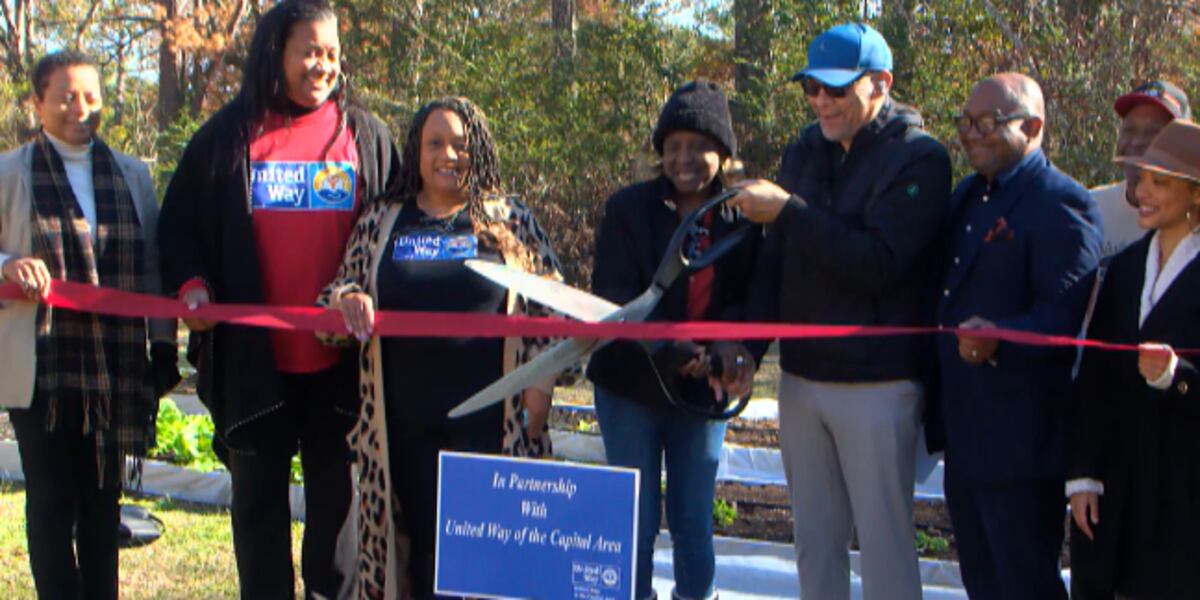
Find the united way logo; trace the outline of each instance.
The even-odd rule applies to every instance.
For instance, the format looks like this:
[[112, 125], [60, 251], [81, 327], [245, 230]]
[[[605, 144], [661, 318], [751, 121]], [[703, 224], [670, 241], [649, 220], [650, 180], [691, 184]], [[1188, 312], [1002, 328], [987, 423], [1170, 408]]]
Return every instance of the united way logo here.
[[251, 163], [251, 183], [252, 205], [255, 210], [280, 211], [354, 211], [356, 177], [354, 165], [348, 162], [302, 161], [256, 161]]
[[312, 179], [312, 191], [318, 204], [333, 205], [338, 206], [353, 203], [354, 181], [353, 168], [347, 163], [327, 163], [316, 172]]

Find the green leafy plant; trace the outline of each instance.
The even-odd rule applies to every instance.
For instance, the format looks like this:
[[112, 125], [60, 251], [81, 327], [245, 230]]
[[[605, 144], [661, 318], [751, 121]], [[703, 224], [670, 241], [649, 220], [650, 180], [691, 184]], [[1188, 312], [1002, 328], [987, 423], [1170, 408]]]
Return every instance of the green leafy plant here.
[[932, 535], [923, 531], [916, 531], [916, 544], [919, 555], [939, 555], [944, 553], [949, 550], [950, 543], [948, 539], [939, 535]]
[[290, 465], [290, 475], [289, 479], [292, 484], [303, 485], [303, 471], [301, 459], [301, 455], [298, 453], [293, 456]]
[[[224, 466], [216, 456], [212, 446], [214, 427], [210, 415], [186, 415], [170, 398], [162, 398], [157, 419], [157, 445], [150, 453], [150, 457], [176, 465], [205, 472], [219, 470], [223, 470]], [[289, 481], [294, 484], [303, 484], [303, 470], [300, 455], [296, 454], [291, 459]]]
[[186, 415], [170, 398], [165, 398], [160, 401], [159, 412], [157, 418], [157, 444], [150, 453], [150, 457], [178, 465], [203, 471], [211, 471], [224, 468], [212, 448], [214, 428], [211, 418], [206, 415]]
[[720, 498], [714, 499], [713, 514], [713, 520], [714, 524], [720, 527], [727, 527], [733, 524], [737, 520], [738, 512], [735, 505]]

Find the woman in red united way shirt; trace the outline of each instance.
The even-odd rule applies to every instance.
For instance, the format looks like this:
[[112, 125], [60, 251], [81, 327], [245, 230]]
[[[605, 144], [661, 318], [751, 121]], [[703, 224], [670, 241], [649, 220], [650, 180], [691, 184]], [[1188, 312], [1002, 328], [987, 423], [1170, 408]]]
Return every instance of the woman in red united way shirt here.
[[[398, 155], [384, 124], [351, 100], [347, 79], [342, 75], [337, 15], [325, 0], [286, 0], [268, 11], [258, 23], [248, 54], [242, 86], [236, 98], [220, 110], [192, 137], [168, 186], [159, 229], [164, 286], [192, 306], [212, 302], [281, 305], [309, 305], [325, 283], [334, 277], [343, 250], [365, 201], [380, 194], [398, 173]], [[233, 489], [232, 520], [242, 598], [292, 598], [295, 588], [290, 546], [289, 471], [292, 456], [300, 450], [305, 479], [306, 521], [301, 569], [307, 594], [338, 598], [352, 579], [352, 555], [342, 565], [335, 553], [341, 533], [350, 533], [351, 454], [345, 438], [358, 413], [355, 360], [350, 353], [320, 345], [312, 335], [211, 323], [190, 319], [189, 357], [199, 370], [198, 391], [216, 422], [215, 446], [232, 474]]]

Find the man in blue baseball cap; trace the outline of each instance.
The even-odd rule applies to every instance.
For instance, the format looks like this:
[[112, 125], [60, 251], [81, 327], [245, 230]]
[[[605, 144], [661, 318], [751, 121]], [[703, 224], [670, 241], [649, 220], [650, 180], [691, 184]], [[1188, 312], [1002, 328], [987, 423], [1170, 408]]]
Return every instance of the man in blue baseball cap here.
[[[751, 221], [770, 224], [750, 293], [749, 320], [823, 324], [932, 325], [942, 246], [938, 241], [949, 209], [951, 166], [945, 147], [924, 132], [918, 112], [891, 99], [893, 60], [885, 39], [872, 27], [857, 23], [837, 26], [819, 35], [809, 46], [808, 65], [793, 78], [801, 83], [816, 120], [786, 149], [776, 181], [746, 181], [733, 201]], [[864, 599], [914, 600], [922, 597], [912, 521], [916, 453], [923, 410], [936, 388], [933, 342], [926, 336], [782, 341], [780, 346], [781, 380], [778, 392], [782, 451], [795, 519], [795, 540], [802, 597], [806, 599], [847, 600], [850, 594], [847, 541], [855, 529], [860, 547]], [[756, 355], [761, 356], [766, 344], [757, 344]]]

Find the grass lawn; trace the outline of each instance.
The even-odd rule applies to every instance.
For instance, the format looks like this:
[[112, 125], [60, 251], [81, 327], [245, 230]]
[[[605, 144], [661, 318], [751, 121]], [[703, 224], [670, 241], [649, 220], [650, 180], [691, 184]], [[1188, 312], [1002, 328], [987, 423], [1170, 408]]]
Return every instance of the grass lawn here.
[[[164, 498], [126, 499], [122, 501], [146, 506], [165, 523], [163, 537], [148, 546], [121, 550], [121, 596], [125, 599], [168, 599], [172, 600], [236, 598], [238, 589], [228, 509], [174, 501]], [[25, 495], [22, 486], [0, 482], [0, 599], [32, 599], [36, 597], [29, 568], [24, 528]], [[778, 354], [773, 351], [768, 354], [755, 378], [753, 398], [774, 398], [779, 377]], [[567, 404], [592, 404], [592, 388], [589, 382], [582, 380], [575, 387], [556, 389], [555, 402]], [[294, 563], [298, 576], [300, 541], [303, 525], [297, 522], [292, 525]], [[297, 576], [296, 590], [303, 589]]]
[[[127, 499], [123, 501], [147, 506], [164, 524], [164, 534], [159, 540], [147, 546], [120, 550], [120, 587], [122, 599], [203, 599], [236, 598], [238, 589], [228, 509], [176, 502], [163, 498]], [[24, 528], [25, 493], [21, 487], [0, 482], [0, 599], [36, 599], [29, 567]], [[303, 525], [297, 522], [292, 525], [294, 563], [298, 574], [300, 539]], [[297, 591], [302, 588], [297, 580]]]

